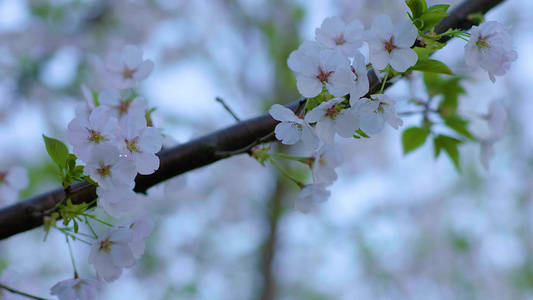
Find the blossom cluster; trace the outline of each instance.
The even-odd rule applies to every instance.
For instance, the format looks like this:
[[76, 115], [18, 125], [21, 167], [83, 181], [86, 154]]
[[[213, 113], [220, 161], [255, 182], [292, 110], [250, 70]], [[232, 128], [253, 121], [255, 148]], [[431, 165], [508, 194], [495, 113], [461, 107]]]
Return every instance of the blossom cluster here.
[[[365, 97], [369, 90], [369, 83], [365, 58], [359, 51], [365, 40], [369, 45], [370, 50], [369, 62], [378, 70], [389, 72], [388, 67], [397, 72], [404, 72], [418, 61], [417, 54], [410, 48], [414, 43], [419, 31], [408, 19], [394, 26], [389, 16], [381, 15], [373, 21], [371, 29], [365, 31], [361, 21], [355, 20], [347, 24], [337, 17], [327, 17], [315, 32], [315, 41], [304, 42], [299, 48], [290, 55], [287, 62], [290, 69], [297, 73], [296, 79], [299, 92], [306, 98], [318, 98], [320, 103], [308, 110], [306, 114], [297, 115], [292, 111], [280, 105], [273, 105], [270, 111], [271, 116], [280, 122], [275, 129], [275, 135], [283, 144], [292, 145], [301, 139], [306, 147], [314, 151], [312, 168], [314, 184], [304, 185], [297, 198], [295, 208], [306, 213], [316, 204], [326, 200], [330, 193], [325, 188], [333, 183], [337, 176], [334, 169], [342, 164], [342, 152], [333, 146], [335, 134], [348, 139], [353, 137], [357, 131], [371, 135], [381, 133], [386, 123], [397, 130], [403, 123], [396, 112], [394, 99], [382, 94], [376, 94]], [[343, 97], [349, 94], [349, 102]]]
[[[326, 201], [330, 194], [326, 189], [336, 178], [335, 168], [342, 164], [342, 153], [332, 146], [335, 135], [346, 138], [379, 134], [387, 124], [396, 130], [404, 124], [395, 109], [396, 101], [383, 93], [384, 81], [380, 93], [368, 95], [370, 90], [365, 58], [359, 51], [365, 41], [369, 48], [368, 60], [375, 72], [384, 73], [384, 80], [410, 70], [418, 63], [419, 56], [413, 48], [418, 37], [439, 39], [435, 35], [431, 36], [421, 33], [415, 24], [415, 19], [401, 21], [395, 26], [388, 15], [380, 15], [373, 20], [371, 28], [365, 31], [363, 24], [358, 19], [345, 24], [339, 17], [327, 17], [315, 31], [315, 41], [305, 41], [288, 58], [287, 63], [290, 69], [296, 73], [296, 81], [298, 92], [307, 99], [305, 110], [297, 114], [289, 109], [277, 104], [273, 105], [269, 112], [274, 119], [281, 122], [275, 128], [276, 138], [286, 145], [293, 145], [301, 139], [305, 147], [315, 152], [310, 160], [321, 161], [319, 165], [312, 163], [314, 184], [309, 185], [299, 184], [302, 189], [297, 197], [295, 206], [299, 211], [308, 212], [318, 203]], [[495, 81], [495, 76], [502, 76], [508, 71], [511, 63], [517, 59], [517, 55], [511, 46], [508, 28], [497, 22], [488, 22], [473, 27], [470, 39], [465, 47], [465, 60], [470, 69], [474, 70], [480, 67], [487, 71], [491, 80]], [[461, 32], [455, 32], [456, 36], [469, 35]]]
[[[125, 97], [117, 90], [111, 89], [104, 90], [97, 95], [98, 106], [96, 104], [93, 95], [88, 89], [84, 88], [86, 103], [81, 108], [77, 109], [76, 117], [69, 123], [67, 131], [67, 139], [72, 146], [74, 154], [85, 163], [85, 175], [89, 175], [91, 179], [97, 183], [98, 204], [107, 214], [116, 218], [120, 218], [122, 213], [132, 211], [135, 207], [134, 180], [137, 174], [150, 174], [159, 168], [159, 159], [155, 154], [161, 149], [163, 140], [161, 132], [156, 128], [148, 126], [146, 118], [147, 110], [147, 104], [145, 99], [132, 95]], [[154, 66], [150, 60], [142, 60], [142, 53], [138, 47], [129, 45], [124, 48], [122, 55], [113, 54], [108, 58], [107, 62], [114, 79], [109, 81], [117, 87], [128, 88], [136, 86], [138, 80], [143, 80], [150, 74], [146, 69], [152, 70], [148, 66]]]
[[[105, 62], [108, 69], [109, 82], [114, 89], [108, 88], [97, 94], [92, 92], [86, 87], [82, 86], [85, 102], [76, 109], [76, 117], [67, 125], [67, 138], [77, 158], [85, 163], [84, 174], [97, 184], [97, 205], [113, 218], [119, 218], [135, 209], [139, 199], [134, 191], [136, 174], [148, 175], [159, 169], [160, 161], [155, 154], [162, 148], [163, 138], [161, 131], [147, 123], [147, 117], [150, 113], [146, 100], [138, 96], [131, 90], [122, 90], [136, 87], [139, 81], [146, 79], [153, 69], [153, 63], [149, 60], [143, 60], [141, 51], [137, 46], [127, 45], [120, 54], [110, 54]], [[97, 295], [97, 288], [101, 286], [101, 281], [112, 282], [121, 275], [123, 268], [131, 268], [144, 252], [145, 246], [144, 239], [150, 235], [153, 229], [153, 223], [146, 215], [123, 226], [111, 226], [96, 236], [89, 255], [88, 263], [94, 266], [97, 280], [78, 278], [63, 280], [51, 288], [52, 295], [56, 295], [61, 299], [95, 299]]]

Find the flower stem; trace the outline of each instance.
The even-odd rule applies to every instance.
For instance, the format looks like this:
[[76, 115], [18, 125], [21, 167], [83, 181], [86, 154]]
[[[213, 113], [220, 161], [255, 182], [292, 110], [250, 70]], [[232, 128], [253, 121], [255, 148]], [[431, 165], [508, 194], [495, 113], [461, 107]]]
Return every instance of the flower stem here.
[[108, 226], [112, 227], [115, 226], [111, 224], [101, 220], [97, 218], [93, 215], [87, 214], [80, 214], [80, 215], [91, 218], [99, 222]]
[[301, 186], [303, 183], [293, 177], [279, 167], [280, 166], [276, 164], [273, 159], [269, 158], [268, 160], [270, 161], [272, 165], [278, 169], [281, 173], [294, 182], [298, 185]]
[[381, 88], [379, 94], [383, 94], [383, 93], [385, 86], [389, 73], [390, 72], [389, 67], [388, 67], [383, 80]]
[[48, 300], [45, 298], [43, 298], [31, 295], [18, 290], [16, 290], [5, 285], [1, 283], [0, 284], [0, 290], [3, 289], [4, 289], [12, 293], [27, 297], [28, 298], [40, 300]]
[[95, 238], [98, 238], [98, 236], [91, 225], [86, 215], [85, 217], [84, 215], [85, 221], [88, 225], [94, 235]]
[[77, 277], [78, 272], [76, 267], [73, 253], [71, 245], [67, 234], [66, 236], [66, 240], [68, 245], [69, 251], [71, 258], [72, 263], [74, 271], [75, 277]]
[[282, 154], [269, 154], [271, 153], [267, 154], [271, 157], [278, 158], [293, 160], [301, 162], [303, 162], [310, 159], [309, 157], [304, 157], [294, 156]]

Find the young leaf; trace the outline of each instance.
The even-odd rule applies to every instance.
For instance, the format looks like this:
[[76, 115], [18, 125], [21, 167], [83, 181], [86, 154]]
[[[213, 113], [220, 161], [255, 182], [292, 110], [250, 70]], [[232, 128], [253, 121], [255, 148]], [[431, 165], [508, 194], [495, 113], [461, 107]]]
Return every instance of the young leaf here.
[[447, 118], [445, 119], [445, 123], [448, 127], [452, 129], [458, 133], [474, 141], [477, 139], [470, 133], [470, 132], [467, 128], [468, 123], [469, 122], [457, 116], [452, 116], [454, 117]]
[[69, 153], [68, 149], [65, 144], [58, 140], [48, 137], [43, 134], [43, 137], [47, 151], [50, 156], [59, 168], [61, 171], [66, 167], [66, 163], [67, 157]]
[[427, 3], [423, 0], [405, 0], [406, 4], [409, 8], [411, 11], [413, 20], [415, 20], [419, 18], [422, 14], [422, 13], [426, 11], [427, 7]]
[[425, 72], [439, 73], [441, 74], [454, 75], [454, 73], [443, 63], [437, 60], [424, 58], [425, 59], [419, 59], [416, 64], [412, 67], [409, 69]]
[[370, 138], [369, 136], [360, 129], [358, 129], [354, 132], [360, 136], [364, 138]]
[[439, 135], [434, 139], [435, 155], [436, 158], [441, 152], [441, 148], [445, 151], [453, 162], [457, 170], [460, 171], [459, 158], [458, 145], [462, 143], [460, 140], [448, 136], [442, 135]]
[[422, 31], [426, 31], [431, 29], [438, 25], [443, 18], [448, 16], [450, 15], [446, 12], [450, 5], [435, 5], [430, 7], [420, 16], [420, 20], [424, 23], [423, 24], [422, 28], [418, 28]]
[[430, 132], [428, 128], [413, 127], [408, 129], [403, 132], [402, 137], [403, 148], [404, 154], [406, 154], [416, 149], [424, 144]]
[[464, 89], [459, 84], [462, 77], [453, 77], [443, 83], [441, 93], [445, 96], [439, 105], [438, 110], [443, 118], [447, 118], [456, 115], [456, 112], [458, 104], [458, 99], [459, 95], [465, 93]]

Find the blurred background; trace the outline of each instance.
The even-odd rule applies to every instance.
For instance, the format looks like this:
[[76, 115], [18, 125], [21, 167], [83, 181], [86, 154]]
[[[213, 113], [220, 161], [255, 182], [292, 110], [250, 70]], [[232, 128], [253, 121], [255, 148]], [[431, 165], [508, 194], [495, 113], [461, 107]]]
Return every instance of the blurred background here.
[[[477, 137], [488, 136], [487, 124], [478, 117], [487, 113], [490, 101], [503, 101], [510, 111], [505, 137], [495, 145], [495, 155], [487, 172], [480, 163], [480, 144], [472, 142], [460, 147], [462, 172], [457, 172], [449, 159], [442, 154], [436, 161], [430, 142], [407, 156], [402, 153], [401, 132], [420, 123], [420, 116], [403, 117], [404, 125], [398, 132], [389, 127], [371, 139], [351, 140], [340, 139], [346, 163], [337, 169], [339, 180], [331, 187], [332, 197], [307, 216], [293, 210], [297, 187], [283, 177], [271, 166], [264, 167], [246, 155], [230, 158], [187, 174], [168, 186], [152, 188], [138, 213], [147, 212], [157, 222], [143, 257], [116, 282], [103, 285], [99, 299], [533, 299], [533, 127], [530, 122], [533, 111], [532, 92], [531, 20], [533, 4], [526, 0], [515, 0], [498, 5], [485, 18], [509, 25], [519, 57], [507, 75], [492, 85], [485, 72], [468, 73], [462, 55], [465, 41], [454, 40], [434, 57], [447, 63], [454, 72], [469, 77], [462, 83], [468, 94], [460, 97], [460, 114], [473, 120], [469, 127]], [[139, 45], [156, 66], [153, 74], [138, 89], [154, 108], [155, 126], [182, 143], [235, 123], [233, 119], [214, 98], [221, 96], [242, 120], [265, 113], [273, 103], [287, 104], [299, 98], [293, 74], [286, 65], [287, 56], [303, 41], [314, 39], [314, 31], [326, 16], [338, 15], [347, 22], [358, 17], [368, 29], [378, 13], [388, 13], [396, 22], [407, 18], [404, 0], [219, 0], [197, 1], [161, 0], [102, 1], [62, 0], [0, 0], [0, 170], [19, 164], [28, 168], [32, 185], [21, 194], [21, 199], [59, 187], [55, 166], [46, 153], [41, 133], [66, 142], [66, 126], [74, 116], [75, 106], [82, 101], [81, 83], [98, 92], [106, 86], [102, 79], [102, 57], [129, 44]], [[73, 275], [65, 237], [53, 230], [45, 243], [42, 227], [0, 242], [0, 282], [29, 293], [48, 298], [50, 286]], [[387, 91], [397, 102], [397, 112], [412, 111], [411, 97], [426, 98], [420, 74], [414, 74]], [[94, 278], [94, 270], [87, 262], [89, 247], [75, 242], [74, 249], [80, 277]], [[284, 166], [303, 178], [310, 172], [303, 166], [291, 162]], [[302, 156], [308, 154], [298, 147], [282, 148], [273, 143], [274, 150]], [[4, 292], [0, 299], [23, 299]], [[461, 1], [439, 1], [453, 6]]]

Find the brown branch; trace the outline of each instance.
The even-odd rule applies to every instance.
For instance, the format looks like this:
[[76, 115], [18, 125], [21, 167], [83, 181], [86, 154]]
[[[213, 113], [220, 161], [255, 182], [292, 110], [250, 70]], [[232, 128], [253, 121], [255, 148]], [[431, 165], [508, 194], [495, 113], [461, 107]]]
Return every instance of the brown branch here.
[[[180, 174], [211, 164], [228, 156], [219, 153], [231, 153], [238, 150], [243, 149], [272, 133], [278, 122], [272, 119], [268, 113], [256, 118], [244, 121], [225, 129], [219, 130], [200, 138], [167, 150], [162, 151], [158, 155], [161, 161], [161, 167], [152, 175], [137, 175], [135, 192], [145, 193], [148, 188]], [[0, 240], [14, 235], [43, 225], [43, 217], [50, 213], [58, 202], [64, 200], [65, 194], [63, 189], [56, 190], [42, 194], [4, 208], [0, 210]], [[441, 33], [451, 28], [469, 29], [474, 24], [468, 20], [467, 16], [472, 13], [480, 12], [484, 13], [504, 0], [469, 0], [456, 7], [451, 14], [436, 27], [436, 32]], [[90, 183], [83, 182], [74, 184], [71, 199], [74, 204], [88, 203], [96, 199], [95, 187], [89, 187]], [[380, 84], [374, 72], [369, 70], [370, 90], [368, 94], [373, 94], [379, 91]], [[298, 105], [297, 101], [288, 106], [294, 110]]]

